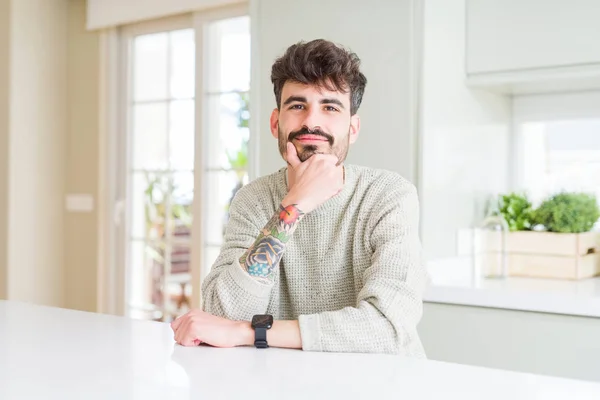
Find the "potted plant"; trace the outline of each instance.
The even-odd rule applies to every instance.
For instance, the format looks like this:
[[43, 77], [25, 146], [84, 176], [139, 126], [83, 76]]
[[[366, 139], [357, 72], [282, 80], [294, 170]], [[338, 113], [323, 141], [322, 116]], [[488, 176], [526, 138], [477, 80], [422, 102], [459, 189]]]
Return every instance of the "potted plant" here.
[[513, 193], [499, 196], [500, 211], [508, 223], [509, 231], [506, 247], [508, 257], [508, 275], [551, 278], [580, 279], [600, 275], [600, 232], [593, 232], [592, 229], [600, 217], [600, 211], [595, 196], [584, 193], [570, 193], [562, 192], [545, 199], [537, 209], [533, 209], [526, 195]]

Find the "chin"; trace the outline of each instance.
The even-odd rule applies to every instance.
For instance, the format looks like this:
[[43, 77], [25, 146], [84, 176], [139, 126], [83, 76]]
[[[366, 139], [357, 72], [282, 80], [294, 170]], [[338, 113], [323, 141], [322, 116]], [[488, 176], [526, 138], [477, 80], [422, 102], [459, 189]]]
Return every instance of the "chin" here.
[[316, 154], [326, 154], [324, 151], [320, 150], [317, 146], [313, 145], [304, 145], [306, 146], [301, 146], [301, 149], [299, 149], [298, 154], [298, 158], [303, 162], [307, 160], [311, 157]]

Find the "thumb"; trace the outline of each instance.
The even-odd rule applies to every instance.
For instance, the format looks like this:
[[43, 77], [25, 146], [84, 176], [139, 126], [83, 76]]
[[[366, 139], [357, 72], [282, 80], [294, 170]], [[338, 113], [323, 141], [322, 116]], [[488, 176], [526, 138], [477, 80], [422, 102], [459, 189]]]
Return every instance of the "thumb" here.
[[295, 168], [302, 163], [298, 157], [296, 147], [290, 142], [287, 143], [286, 154], [286, 161], [290, 164], [292, 168]]

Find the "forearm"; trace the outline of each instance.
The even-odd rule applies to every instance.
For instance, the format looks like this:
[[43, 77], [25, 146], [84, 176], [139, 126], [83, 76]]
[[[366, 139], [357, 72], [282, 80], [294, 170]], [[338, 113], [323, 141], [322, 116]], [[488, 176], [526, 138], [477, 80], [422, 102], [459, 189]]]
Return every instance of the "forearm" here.
[[[270, 347], [298, 349], [302, 349], [302, 342], [300, 332], [299, 324], [297, 320], [279, 320], [274, 322], [272, 328], [267, 331], [267, 341]], [[240, 340], [239, 345], [246, 346], [250, 346], [254, 345], [254, 331], [251, 326], [250, 322], [244, 322], [239, 324]]]
[[428, 275], [423, 267], [413, 266], [407, 276], [406, 281], [385, 276], [372, 276], [367, 281], [358, 295], [356, 307], [347, 307], [339, 310], [299, 316], [299, 320], [303, 345], [303, 349], [309, 351], [382, 353], [401, 354], [421, 358], [426, 357], [418, 336], [417, 327], [423, 312], [422, 296]]
[[340, 310], [300, 316], [299, 320], [303, 349], [308, 351], [329, 352], [376, 353], [399, 354], [406, 354], [410, 352], [411, 343], [416, 335], [416, 329], [408, 322], [410, 316], [406, 317], [406, 327], [402, 322], [402, 318], [384, 314], [368, 302], [362, 302], [358, 307], [348, 307]]
[[210, 273], [206, 278], [202, 286], [203, 310], [225, 318], [238, 321], [251, 319], [253, 315], [266, 313], [274, 283], [273, 278], [285, 250], [286, 245], [304, 214], [292, 201], [293, 197], [288, 195], [283, 200], [277, 213], [272, 216], [257, 238], [252, 238], [248, 234], [254, 221], [249, 220], [246, 214], [239, 212], [236, 202], [232, 204], [232, 217], [225, 236], [225, 244]]
[[202, 309], [214, 315], [237, 321], [246, 321], [251, 319], [254, 315], [267, 313], [273, 284], [265, 284], [258, 281], [243, 271], [237, 260], [238, 251], [232, 263], [215, 266], [205, 280], [202, 286]]
[[253, 244], [239, 259], [240, 265], [248, 274], [260, 281], [272, 281], [273, 276], [278, 267], [285, 250], [287, 244], [297, 227], [304, 214], [295, 204], [290, 204], [284, 199], [278, 212], [273, 216], [262, 230]]

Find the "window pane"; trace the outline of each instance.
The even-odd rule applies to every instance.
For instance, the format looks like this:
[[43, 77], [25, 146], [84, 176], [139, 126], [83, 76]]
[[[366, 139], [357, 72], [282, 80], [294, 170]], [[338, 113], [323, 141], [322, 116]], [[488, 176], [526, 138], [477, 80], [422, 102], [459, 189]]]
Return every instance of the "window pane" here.
[[168, 167], [167, 152], [167, 121], [168, 103], [162, 101], [161, 103], [143, 104], [133, 105], [133, 168], [138, 169], [165, 169]]
[[161, 286], [162, 284], [162, 272], [164, 269], [164, 244], [148, 244], [141, 241], [131, 241], [129, 248], [130, 260], [128, 288], [128, 301], [130, 307], [137, 310], [137, 315], [131, 316], [143, 318], [156, 318], [154, 311], [161, 306], [162, 302]]
[[576, 192], [586, 192], [594, 194], [600, 199], [600, 183], [598, 165], [600, 165], [600, 119], [583, 119], [579, 120], [526, 123], [522, 125], [523, 155], [523, 171], [521, 171], [523, 184], [530, 194], [534, 203], [538, 203], [547, 197], [561, 191]]
[[190, 246], [177, 245], [171, 248], [171, 267], [170, 274], [167, 281], [167, 290], [169, 302], [166, 307], [170, 315], [167, 315], [167, 319], [174, 318], [187, 312], [191, 306], [191, 293], [192, 295], [191, 279]]
[[206, 155], [208, 168], [230, 168], [243, 169], [247, 168], [247, 144], [249, 137], [249, 130], [248, 126], [249, 116], [248, 104], [249, 97], [247, 92], [218, 95], [206, 95], [208, 127], [208, 133]]
[[194, 166], [194, 118], [195, 114], [194, 100], [177, 100], [170, 103], [170, 127], [169, 134], [170, 152], [169, 159], [172, 170], [193, 170]]
[[192, 172], [187, 173], [177, 173], [173, 174], [172, 179], [171, 206], [171, 230], [174, 240], [178, 242], [187, 241], [191, 239], [192, 216], [192, 207], [194, 192], [194, 176]]
[[178, 275], [176, 274], [190, 273], [190, 250], [189, 246], [183, 245], [173, 245], [171, 252], [171, 274]]
[[133, 42], [133, 101], [139, 101], [165, 99], [167, 95], [168, 32], [137, 36]]
[[131, 174], [131, 203], [129, 207], [131, 218], [131, 226], [130, 233], [132, 238], [143, 240], [146, 236], [147, 223], [146, 218], [147, 218], [146, 211], [146, 190], [148, 186], [147, 176], [142, 173]]
[[250, 22], [249, 17], [245, 16], [215, 22], [210, 25], [208, 31], [209, 44], [206, 56], [208, 60], [216, 60], [207, 64], [209, 78], [207, 88], [209, 92], [242, 91], [249, 91], [250, 81]]
[[240, 187], [248, 181], [248, 177], [246, 172], [226, 171], [228, 172], [206, 172], [205, 203], [206, 215], [205, 219], [206, 223], [205, 228], [205, 243], [209, 245], [221, 245], [223, 241], [224, 228], [228, 218], [229, 205], [234, 195]]
[[170, 93], [173, 98], [190, 98], [194, 97], [195, 89], [195, 53], [194, 30], [189, 29], [170, 32], [171, 56], [171, 66], [170, 89]]
[[166, 200], [169, 193], [169, 184], [167, 175], [163, 175], [146, 172], [137, 172], [132, 175], [132, 191], [131, 195], [132, 201], [130, 207], [132, 218], [131, 234], [133, 239], [145, 239], [154, 240], [163, 238], [165, 231], [165, 216]]

